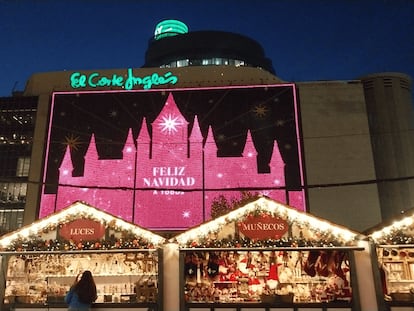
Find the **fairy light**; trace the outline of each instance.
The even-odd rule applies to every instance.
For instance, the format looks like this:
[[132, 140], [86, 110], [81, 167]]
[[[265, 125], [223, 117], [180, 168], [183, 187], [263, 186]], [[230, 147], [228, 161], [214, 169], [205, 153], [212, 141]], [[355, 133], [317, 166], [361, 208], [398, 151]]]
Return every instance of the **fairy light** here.
[[284, 219], [290, 223], [300, 224], [316, 237], [318, 232], [328, 237], [332, 236], [340, 241], [344, 244], [349, 243], [357, 239], [358, 234], [329, 222], [299, 211], [277, 202], [264, 197], [260, 197], [256, 201], [248, 203], [243, 207], [239, 208], [206, 223], [189, 230], [181, 234], [170, 240], [175, 241], [182, 247], [195, 242], [196, 244], [210, 234], [217, 232], [226, 224], [230, 222], [240, 222], [250, 215], [267, 214]]
[[74, 204], [65, 209], [37, 221], [29, 225], [23, 227], [19, 230], [3, 236], [0, 240], [0, 248], [5, 249], [17, 241], [22, 241], [29, 240], [34, 236], [39, 237], [45, 229], [56, 228], [58, 225], [67, 223], [75, 218], [77, 219], [84, 218], [94, 219], [95, 220], [104, 223], [109, 224], [120, 231], [127, 231], [138, 237], [145, 239], [155, 247], [160, 245], [166, 242], [164, 238], [144, 229], [120, 219], [118, 219], [113, 216], [81, 202], [75, 202]]
[[397, 222], [396, 226], [409, 227], [413, 224], [413, 220], [412, 217], [407, 217], [403, 219], [399, 222]]
[[387, 240], [393, 240], [393, 243], [398, 243], [395, 241], [403, 242], [403, 237], [406, 233], [406, 235], [411, 235], [408, 231], [412, 227], [414, 220], [412, 215], [399, 220], [394, 221], [391, 225], [383, 227], [382, 229], [373, 232], [369, 235], [375, 242], [380, 243], [386, 243]]

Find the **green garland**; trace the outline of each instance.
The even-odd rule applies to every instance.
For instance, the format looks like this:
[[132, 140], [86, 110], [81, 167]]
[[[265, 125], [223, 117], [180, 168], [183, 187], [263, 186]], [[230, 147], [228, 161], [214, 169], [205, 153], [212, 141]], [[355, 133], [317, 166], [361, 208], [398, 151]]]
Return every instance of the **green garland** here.
[[238, 239], [227, 239], [215, 240], [201, 239], [198, 241], [193, 241], [189, 242], [185, 245], [180, 246], [186, 248], [282, 248], [286, 247], [290, 248], [299, 247], [335, 247], [344, 246], [339, 241], [325, 240], [311, 241], [303, 239], [289, 238], [275, 239], [257, 240], [253, 240], [245, 237]]
[[151, 249], [155, 247], [148, 240], [133, 236], [123, 239], [118, 239], [100, 240], [76, 242], [56, 239], [54, 240], [44, 240], [37, 237], [33, 237], [27, 241], [18, 240], [10, 244], [6, 250], [7, 251], [57, 251], [100, 250], [123, 249]]

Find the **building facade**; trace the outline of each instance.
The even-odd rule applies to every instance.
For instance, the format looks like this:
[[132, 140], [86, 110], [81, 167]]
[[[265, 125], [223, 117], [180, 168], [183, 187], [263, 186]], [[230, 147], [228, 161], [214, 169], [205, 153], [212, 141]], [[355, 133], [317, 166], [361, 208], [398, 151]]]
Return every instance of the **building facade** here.
[[24, 207], [25, 207], [31, 154], [33, 142], [33, 136], [35, 124], [37, 107], [37, 97], [16, 96], [8, 98], [0, 98], [0, 233], [3, 233], [15, 230], [23, 224]]
[[[200, 127], [198, 139], [200, 152], [191, 156], [200, 157], [199, 163], [205, 163], [206, 142], [214, 144], [213, 155], [227, 163], [214, 170], [211, 163], [199, 170], [199, 186], [187, 190], [180, 187], [163, 187], [162, 191], [196, 193], [205, 199], [212, 188], [206, 181], [206, 174], [213, 172], [217, 177], [223, 167], [228, 167], [243, 155], [246, 147], [255, 155], [258, 175], [272, 174], [269, 163], [276, 157], [280, 159], [279, 177], [264, 185], [252, 178], [252, 174], [234, 176], [241, 182], [217, 184], [216, 193], [233, 193], [243, 191], [259, 192], [267, 195], [271, 190], [282, 194], [278, 199], [285, 203], [358, 231], [362, 231], [392, 216], [412, 207], [414, 166], [413, 115], [410, 77], [399, 73], [378, 73], [350, 81], [287, 82], [277, 77], [271, 61], [267, 59], [261, 46], [253, 40], [237, 34], [222, 32], [165, 32], [157, 28], [154, 38], [150, 39], [144, 66], [140, 68], [54, 72], [34, 74], [27, 83], [23, 98], [35, 102], [36, 119], [31, 148], [29, 179], [24, 215], [25, 224], [59, 209], [71, 201], [86, 200], [99, 196], [102, 210], [111, 203], [97, 192], [113, 190], [120, 194], [129, 193], [131, 201], [135, 202], [139, 191], [157, 191], [149, 180], [146, 189], [141, 188], [136, 177], [123, 186], [84, 179], [88, 169], [94, 169], [93, 176], [107, 176], [108, 170], [98, 166], [88, 166], [92, 153], [96, 160], [116, 167], [114, 163], [122, 159], [127, 146], [131, 146], [135, 156], [131, 158], [131, 166], [156, 158], [156, 145], [153, 141], [158, 124], [164, 122], [164, 131], [175, 131], [171, 123], [179, 120], [173, 118], [156, 121], [169, 97], [173, 98], [183, 116], [188, 133], [182, 139], [191, 141], [194, 128]], [[128, 220], [139, 223], [141, 203], [132, 203], [115, 212]], [[63, 143], [54, 138], [59, 131], [52, 131], [53, 123], [72, 130], [59, 133], [66, 139]], [[191, 148], [183, 147], [176, 163], [182, 163], [190, 158]], [[129, 108], [128, 118], [115, 121], [120, 106]], [[49, 163], [55, 163], [55, 173], [60, 179], [48, 179]], [[83, 105], [92, 105], [89, 118], [81, 119]], [[144, 160], [138, 157], [142, 145], [149, 147], [149, 155]], [[209, 218], [208, 208], [203, 208], [197, 223]], [[71, 112], [75, 116], [70, 123], [60, 123], [58, 116], [66, 118]], [[163, 151], [172, 154], [172, 137], [159, 136], [171, 144]], [[173, 196], [168, 202], [157, 203], [165, 208], [173, 201], [180, 202], [180, 196]], [[275, 92], [270, 96], [256, 95], [255, 90], [266, 92], [270, 89]], [[174, 208], [162, 213], [178, 213], [183, 217], [187, 214]], [[271, 142], [273, 152], [267, 154], [262, 149]], [[65, 165], [70, 168], [65, 179], [61, 179]], [[266, 133], [268, 139], [260, 140], [257, 133]], [[58, 110], [65, 105], [75, 107], [74, 110]], [[195, 201], [182, 201], [181, 206], [190, 206]], [[287, 195], [289, 191], [298, 194], [299, 200]], [[115, 129], [123, 128], [120, 136], [115, 136]], [[158, 164], [159, 172], [171, 172]], [[111, 174], [113, 178], [121, 176], [116, 169]], [[70, 166], [78, 161], [80, 165], [77, 170]], [[50, 196], [51, 188], [62, 189]], [[186, 165], [175, 164], [171, 167], [178, 169]], [[168, 229], [184, 229], [173, 224]], [[134, 211], [122, 215], [128, 207]], [[282, 129], [290, 128], [289, 137]], [[256, 116], [248, 116], [251, 111], [256, 111]], [[76, 150], [84, 151], [76, 156]], [[143, 204], [148, 207], [152, 200]], [[245, 161], [238, 166], [245, 167]]]

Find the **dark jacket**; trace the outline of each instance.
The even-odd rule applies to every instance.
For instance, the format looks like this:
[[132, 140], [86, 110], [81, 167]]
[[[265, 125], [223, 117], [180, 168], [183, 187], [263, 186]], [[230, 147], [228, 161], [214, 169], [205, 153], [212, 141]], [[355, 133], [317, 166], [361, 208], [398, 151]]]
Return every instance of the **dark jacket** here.
[[67, 303], [69, 307], [69, 310], [73, 309], [81, 311], [89, 311], [90, 309], [91, 304], [81, 302], [77, 293], [71, 288], [69, 292], [66, 295], [64, 301], [65, 299], [65, 303]]

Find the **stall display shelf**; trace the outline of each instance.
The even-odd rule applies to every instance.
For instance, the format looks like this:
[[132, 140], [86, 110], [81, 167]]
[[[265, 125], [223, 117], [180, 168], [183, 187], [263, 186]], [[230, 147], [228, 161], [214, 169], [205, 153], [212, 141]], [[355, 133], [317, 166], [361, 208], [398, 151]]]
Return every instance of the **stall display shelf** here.
[[[259, 305], [256, 303], [229, 303], [224, 306], [221, 304], [197, 303], [186, 305], [183, 311], [275, 311], [279, 310], [288, 311], [336, 311], [334, 310], [343, 311], [351, 311], [355, 309], [351, 304], [344, 302], [333, 302], [329, 304], [323, 303], [305, 303], [285, 304], [281, 303], [277, 304], [267, 303], [262, 303]], [[414, 309], [408, 309], [403, 311], [410, 311], [414, 310]]]
[[158, 252], [138, 250], [134, 252], [118, 252], [84, 253], [32, 254], [28, 253], [9, 256], [7, 268], [4, 304], [50, 304], [63, 303], [63, 298], [79, 274], [87, 269], [92, 272], [97, 288], [98, 296], [97, 303], [151, 303], [156, 302], [158, 293]]
[[378, 251], [378, 258], [385, 277], [385, 286], [387, 293], [391, 297], [393, 301], [414, 301], [414, 270], [413, 272], [414, 261], [412, 249], [407, 249], [401, 248], [397, 249], [385, 248], [380, 248]]
[[349, 305], [352, 297], [349, 262], [345, 252], [335, 251], [288, 251], [262, 250], [258, 251], [238, 250], [230, 250], [204, 251], [199, 249], [182, 251], [181, 259], [183, 263], [184, 285], [183, 296], [187, 307], [202, 303], [224, 304], [279, 303], [287, 304], [298, 303], [325, 303], [339, 301]]

